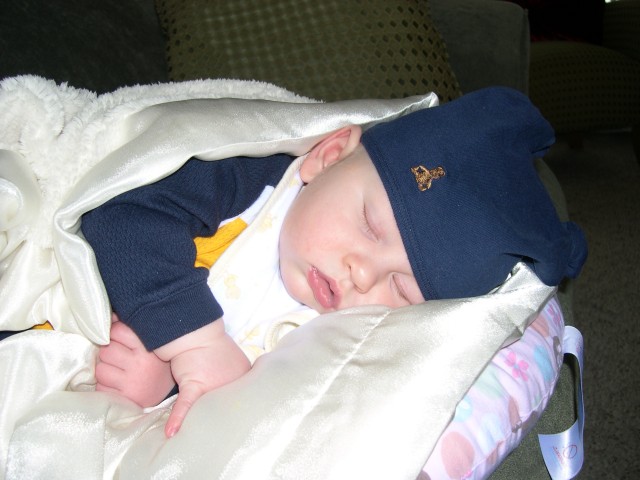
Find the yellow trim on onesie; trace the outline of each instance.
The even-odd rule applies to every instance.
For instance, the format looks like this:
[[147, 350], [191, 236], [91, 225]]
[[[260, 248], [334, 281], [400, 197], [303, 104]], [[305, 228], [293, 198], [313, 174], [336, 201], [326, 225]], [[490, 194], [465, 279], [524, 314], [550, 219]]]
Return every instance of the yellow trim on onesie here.
[[209, 237], [196, 237], [194, 241], [197, 253], [196, 258], [195, 267], [204, 267], [208, 269], [213, 265], [226, 249], [248, 225], [242, 218], [239, 217], [221, 226], [213, 236]]
[[249, 206], [246, 210], [239, 215], [225, 220], [220, 224], [215, 234], [209, 237], [195, 237], [194, 242], [196, 249], [196, 254], [195, 267], [203, 267], [210, 269], [224, 252], [246, 228], [250, 224], [251, 224], [274, 191], [274, 187], [267, 185], [254, 203]]
[[52, 325], [47, 321], [44, 322], [44, 323], [36, 325], [31, 328], [34, 330], [54, 330]]

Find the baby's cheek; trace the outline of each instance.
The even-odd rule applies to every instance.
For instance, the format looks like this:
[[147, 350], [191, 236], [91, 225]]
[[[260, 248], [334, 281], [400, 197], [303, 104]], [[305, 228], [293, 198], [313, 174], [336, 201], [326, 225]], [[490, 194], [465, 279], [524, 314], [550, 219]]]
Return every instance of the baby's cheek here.
[[280, 263], [280, 275], [283, 282], [284, 286], [287, 291], [289, 295], [299, 302], [303, 303], [301, 298], [301, 285], [300, 279], [297, 279], [298, 275], [295, 274], [290, 265], [288, 261], [283, 261], [281, 256]]

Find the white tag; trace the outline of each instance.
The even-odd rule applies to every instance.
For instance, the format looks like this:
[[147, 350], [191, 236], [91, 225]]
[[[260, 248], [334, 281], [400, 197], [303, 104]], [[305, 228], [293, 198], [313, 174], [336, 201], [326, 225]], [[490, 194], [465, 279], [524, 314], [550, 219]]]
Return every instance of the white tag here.
[[563, 341], [564, 353], [573, 355], [578, 359], [579, 375], [578, 387], [576, 392], [577, 400], [577, 420], [568, 430], [555, 434], [539, 434], [539, 441], [545, 463], [552, 480], [567, 480], [575, 477], [582, 468], [584, 457], [583, 432], [584, 428], [584, 410], [582, 381], [583, 359], [583, 338], [578, 329], [568, 325], [565, 329]]

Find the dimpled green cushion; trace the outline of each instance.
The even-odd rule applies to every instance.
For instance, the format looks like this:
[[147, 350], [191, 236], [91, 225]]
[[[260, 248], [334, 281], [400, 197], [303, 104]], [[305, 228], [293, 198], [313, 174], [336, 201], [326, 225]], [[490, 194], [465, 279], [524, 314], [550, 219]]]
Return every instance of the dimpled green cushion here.
[[640, 63], [617, 51], [600, 46], [581, 42], [544, 41], [531, 44], [530, 83], [530, 98], [552, 125], [557, 133], [583, 132], [603, 129], [624, 128], [640, 121]]
[[460, 95], [458, 83], [449, 65], [445, 44], [432, 23], [426, 2], [379, 0], [274, 0], [267, 2], [259, 0], [236, 0], [228, 2], [204, 0], [156, 0], [156, 8], [167, 39], [167, 58], [170, 80], [177, 81], [205, 78], [228, 78], [251, 79], [269, 82], [306, 96], [326, 101], [360, 98], [395, 98], [435, 91], [444, 102]]

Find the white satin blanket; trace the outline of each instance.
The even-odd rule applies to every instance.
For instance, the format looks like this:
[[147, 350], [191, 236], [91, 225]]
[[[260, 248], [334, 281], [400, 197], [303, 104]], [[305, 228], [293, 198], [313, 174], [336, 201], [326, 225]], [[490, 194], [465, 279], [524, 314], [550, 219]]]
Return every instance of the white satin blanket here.
[[379, 307], [358, 308], [319, 317], [286, 335], [271, 352], [260, 357], [246, 377], [202, 397], [192, 409], [178, 435], [167, 441], [162, 431], [172, 400], [146, 411], [122, 399], [93, 391], [96, 345], [108, 342], [110, 309], [91, 250], [78, 232], [81, 215], [119, 193], [156, 180], [177, 170], [191, 155], [211, 161], [235, 155], [262, 156], [281, 151], [300, 156], [325, 135], [351, 122], [366, 126], [438, 104], [434, 94], [397, 100], [362, 100], [325, 104], [302, 98], [268, 84], [225, 80], [133, 87], [100, 96], [34, 77], [15, 77], [0, 82], [0, 330], [22, 330], [49, 320], [55, 331], [33, 330], [0, 341], [0, 478], [90, 479], [94, 478], [347, 479], [415, 479], [462, 396], [500, 347], [517, 339], [555, 290], [540, 283], [526, 267], [519, 264], [504, 285], [491, 295], [470, 299], [432, 302], [396, 310]]

